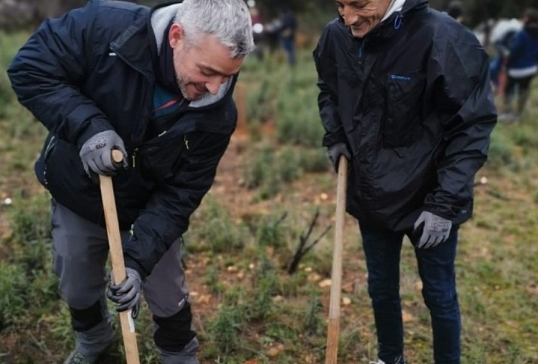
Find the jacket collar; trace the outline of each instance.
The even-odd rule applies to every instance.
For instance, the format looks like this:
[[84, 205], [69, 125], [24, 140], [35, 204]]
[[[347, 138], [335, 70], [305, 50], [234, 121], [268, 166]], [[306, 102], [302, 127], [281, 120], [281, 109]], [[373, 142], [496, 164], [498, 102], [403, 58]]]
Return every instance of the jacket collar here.
[[[368, 40], [369, 43], [373, 39], [381, 40], [392, 37], [394, 35], [405, 25], [405, 15], [410, 12], [428, 8], [428, 0], [406, 0], [401, 10], [393, 13], [386, 19], [381, 22], [362, 39], [354, 38], [349, 29], [346, 30], [352, 39], [361, 41]], [[339, 20], [342, 24], [346, 28], [343, 18], [339, 15]]]

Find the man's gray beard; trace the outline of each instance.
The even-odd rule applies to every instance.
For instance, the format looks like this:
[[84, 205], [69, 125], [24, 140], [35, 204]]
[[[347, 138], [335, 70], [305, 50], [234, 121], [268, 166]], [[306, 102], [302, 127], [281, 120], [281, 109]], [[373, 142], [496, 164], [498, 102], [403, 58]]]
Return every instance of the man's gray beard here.
[[183, 97], [186, 99], [188, 99], [187, 96], [187, 92], [185, 84], [180, 76], [176, 76], [176, 81], [181, 92]]

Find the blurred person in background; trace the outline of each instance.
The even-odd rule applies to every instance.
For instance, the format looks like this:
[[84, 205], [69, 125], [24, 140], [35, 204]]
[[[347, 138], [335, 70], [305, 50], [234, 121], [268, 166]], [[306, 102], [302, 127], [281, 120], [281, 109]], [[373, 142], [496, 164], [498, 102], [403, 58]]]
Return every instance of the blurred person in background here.
[[447, 14], [458, 22], [463, 24], [464, 18], [463, 4], [459, 1], [453, 1], [448, 5], [447, 10]]
[[259, 60], [262, 60], [264, 55], [264, 47], [263, 43], [264, 39], [264, 30], [263, 21], [259, 10], [254, 4], [249, 7], [249, 12], [251, 17], [251, 21], [253, 32], [253, 37], [255, 45], [255, 48], [253, 52]]
[[517, 19], [504, 19], [496, 22], [491, 32], [491, 42], [495, 48], [496, 54], [490, 62], [490, 75], [494, 93], [499, 94], [504, 92], [506, 81], [506, 66], [508, 58], [510, 45], [515, 34], [522, 29], [522, 23]]
[[[182, 259], [182, 235], [188, 228], [189, 218], [213, 183], [217, 166], [227, 147], [238, 116], [231, 95], [245, 56], [254, 48], [249, 11], [243, 0], [185, 0], [181, 3], [161, 5], [152, 9], [131, 3], [91, 1], [83, 8], [72, 10], [59, 18], [46, 20], [19, 51], [9, 68], [8, 73], [19, 100], [50, 131], [35, 167], [37, 178], [52, 194], [52, 209], [53, 270], [59, 276], [61, 293], [69, 308], [72, 326], [77, 336], [76, 346], [66, 360], [66, 364], [93, 364], [112, 342], [113, 331], [105, 299], [108, 241], [97, 175], [113, 176], [116, 202], [127, 276], [124, 281], [109, 286], [107, 295], [120, 311], [132, 309], [134, 316], [138, 310], [140, 297], [144, 294], [154, 321], [154, 339], [163, 364], [196, 364], [199, 344], [192, 326], [192, 316]], [[121, 151], [124, 157], [122, 164], [110, 159], [113, 149]]]
[[290, 66], [295, 67], [296, 61], [295, 39], [297, 27], [297, 21], [294, 13], [290, 7], [285, 7], [280, 13], [280, 27], [279, 31], [280, 35], [280, 40], [282, 47], [286, 53], [287, 57], [287, 61]]
[[[504, 103], [503, 114], [499, 115], [499, 120], [508, 121], [515, 121], [521, 116], [531, 92], [531, 85], [532, 81], [538, 72], [538, 10], [534, 8], [528, 8], [524, 13], [522, 18], [523, 28], [513, 36], [510, 42], [507, 54], [506, 69], [507, 79], [503, 95]], [[517, 93], [517, 101], [514, 113], [512, 103]]]
[[320, 91], [318, 100], [322, 122], [326, 132], [322, 142], [336, 171], [340, 156], [349, 159], [347, 202], [347, 211], [358, 220], [368, 272], [368, 290], [373, 308], [378, 346], [378, 364], [405, 364], [399, 265], [404, 235], [408, 237], [413, 245], [419, 272], [423, 285], [422, 296], [430, 314], [433, 337], [433, 355], [435, 364], [459, 364], [461, 360], [461, 321], [456, 286], [455, 260], [458, 242], [459, 226], [473, 215], [473, 178], [487, 158], [490, 134], [496, 122], [496, 112], [489, 80], [488, 55], [472, 32], [445, 14], [428, 7], [427, 0], [336, 0], [339, 16], [325, 27], [314, 53]]

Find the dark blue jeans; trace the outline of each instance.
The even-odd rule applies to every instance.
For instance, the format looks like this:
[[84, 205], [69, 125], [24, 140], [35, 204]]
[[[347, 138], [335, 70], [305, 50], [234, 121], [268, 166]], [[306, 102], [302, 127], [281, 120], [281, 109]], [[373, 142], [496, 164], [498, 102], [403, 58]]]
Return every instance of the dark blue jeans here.
[[294, 66], [296, 62], [295, 45], [295, 43], [293, 39], [282, 39], [281, 41], [283, 49], [284, 49], [287, 54], [287, 58], [289, 66]]
[[[385, 230], [370, 229], [365, 226], [361, 226], [361, 231], [368, 272], [368, 289], [373, 308], [378, 340], [378, 357], [387, 364], [397, 362], [398, 358], [403, 356], [403, 327], [401, 303], [399, 291], [400, 285], [400, 255], [404, 233], [398, 233]], [[460, 335], [461, 327], [459, 307], [456, 290], [455, 271], [454, 264], [458, 237], [457, 226], [451, 231], [449, 239], [434, 248], [426, 249], [415, 249], [419, 272], [423, 285], [422, 293], [424, 301], [430, 312], [433, 337], [434, 360], [436, 364], [459, 364], [461, 348]]]

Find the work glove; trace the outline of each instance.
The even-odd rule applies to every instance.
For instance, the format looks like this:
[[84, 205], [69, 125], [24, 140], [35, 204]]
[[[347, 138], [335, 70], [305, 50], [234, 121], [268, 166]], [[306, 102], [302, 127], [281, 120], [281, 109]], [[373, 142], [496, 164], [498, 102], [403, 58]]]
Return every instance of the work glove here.
[[126, 278], [119, 284], [113, 284], [114, 280], [113, 272], [111, 272], [111, 282], [106, 296], [112, 301], [117, 304], [116, 311], [120, 312], [132, 309], [132, 317], [136, 318], [138, 314], [140, 302], [142, 286], [142, 280], [139, 273], [134, 269], [126, 267]]
[[328, 147], [327, 154], [330, 160], [332, 165], [335, 172], [338, 172], [339, 157], [343, 155], [344, 156], [349, 160], [351, 159], [351, 155], [348, 148], [346, 144], [342, 142], [340, 142]]
[[[122, 138], [113, 130], [106, 130], [108, 131], [101, 132], [93, 136], [84, 143], [79, 154], [86, 172], [91, 179], [92, 177], [92, 172], [101, 175], [110, 176], [114, 175], [117, 170], [121, 168], [127, 168], [127, 154]], [[112, 150], [118, 149], [123, 155], [123, 160], [120, 164], [112, 160]]]
[[415, 244], [417, 248], [424, 249], [434, 247], [448, 239], [452, 226], [452, 222], [446, 219], [427, 211], [423, 211], [415, 222], [413, 234], [418, 240]]

